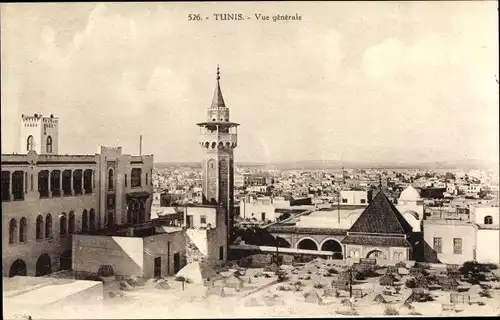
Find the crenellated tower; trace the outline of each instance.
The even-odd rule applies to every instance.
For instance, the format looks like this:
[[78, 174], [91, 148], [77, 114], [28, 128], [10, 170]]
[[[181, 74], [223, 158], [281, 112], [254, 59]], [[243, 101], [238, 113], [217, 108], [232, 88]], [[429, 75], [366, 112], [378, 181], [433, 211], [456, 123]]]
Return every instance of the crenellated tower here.
[[204, 204], [218, 205], [217, 222], [218, 226], [221, 224], [226, 226], [227, 236], [229, 237], [231, 228], [233, 211], [234, 173], [234, 149], [237, 145], [237, 128], [239, 124], [230, 121], [230, 110], [226, 107], [220, 86], [220, 75], [219, 66], [217, 69], [216, 86], [212, 102], [207, 111], [206, 117], [206, 121], [197, 124], [200, 128], [200, 145], [203, 149], [205, 154], [202, 165], [203, 171], [203, 180], [202, 184], [203, 200]]

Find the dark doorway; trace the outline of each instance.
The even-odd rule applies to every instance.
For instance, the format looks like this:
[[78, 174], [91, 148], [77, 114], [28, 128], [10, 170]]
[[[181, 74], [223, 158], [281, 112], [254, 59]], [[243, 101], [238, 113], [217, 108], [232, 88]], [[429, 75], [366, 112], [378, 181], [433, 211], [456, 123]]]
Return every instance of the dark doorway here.
[[220, 246], [219, 249], [219, 260], [224, 260], [224, 246]]
[[177, 273], [180, 269], [180, 253], [175, 253], [174, 256], [174, 274], [178, 274]]
[[194, 224], [194, 217], [192, 215], [188, 215], [187, 218], [187, 228], [191, 228]]
[[108, 228], [109, 228], [113, 227], [114, 223], [114, 221], [113, 212], [111, 211], [106, 215], [108, 215], [107, 220]]
[[20, 276], [26, 276], [27, 274], [26, 265], [24, 261], [20, 259], [16, 259], [11, 266], [9, 273], [9, 277]]
[[156, 257], [154, 260], [154, 277], [157, 278], [161, 278], [161, 257]]
[[42, 276], [50, 274], [52, 272], [51, 267], [51, 260], [49, 255], [45, 253], [41, 255], [38, 259], [36, 263], [36, 272], [35, 274], [38, 278], [38, 276]]
[[264, 221], [266, 220], [266, 214], [267, 213], [263, 212], [261, 214], [261, 220]]
[[72, 268], [72, 254], [70, 250], [64, 251], [60, 258], [60, 270], [71, 270]]

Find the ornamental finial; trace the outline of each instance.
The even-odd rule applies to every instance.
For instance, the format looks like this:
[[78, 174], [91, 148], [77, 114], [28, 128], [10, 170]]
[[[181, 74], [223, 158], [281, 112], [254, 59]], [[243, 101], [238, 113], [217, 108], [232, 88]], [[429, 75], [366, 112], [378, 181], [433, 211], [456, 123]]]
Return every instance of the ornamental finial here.
[[220, 74], [219, 65], [217, 65], [217, 79], [216, 77], [217, 81], [220, 80]]

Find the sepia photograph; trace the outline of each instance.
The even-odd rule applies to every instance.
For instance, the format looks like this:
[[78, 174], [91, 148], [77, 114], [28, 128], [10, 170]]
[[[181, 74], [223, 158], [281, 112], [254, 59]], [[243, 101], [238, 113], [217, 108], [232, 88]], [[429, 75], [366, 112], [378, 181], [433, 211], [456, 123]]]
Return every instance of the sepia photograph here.
[[2, 306], [4, 319], [138, 319], [312, 317], [452, 317], [500, 316], [499, 115], [499, 1], [307, 1], [167, 2], [100, 2], [0, 3], [1, 87]]

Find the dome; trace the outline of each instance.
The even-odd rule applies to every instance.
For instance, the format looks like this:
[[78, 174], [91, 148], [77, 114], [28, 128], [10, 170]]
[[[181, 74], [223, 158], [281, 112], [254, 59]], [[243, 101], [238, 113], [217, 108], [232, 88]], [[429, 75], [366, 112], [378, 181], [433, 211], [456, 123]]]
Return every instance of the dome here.
[[416, 201], [421, 200], [421, 198], [419, 192], [414, 188], [411, 185], [404, 189], [400, 195], [398, 200], [409, 201]]

